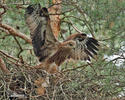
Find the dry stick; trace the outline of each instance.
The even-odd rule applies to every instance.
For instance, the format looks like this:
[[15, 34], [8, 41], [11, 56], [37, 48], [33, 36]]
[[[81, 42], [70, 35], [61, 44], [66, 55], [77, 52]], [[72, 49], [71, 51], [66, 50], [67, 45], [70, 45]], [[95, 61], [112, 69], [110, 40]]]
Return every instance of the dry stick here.
[[[9, 55], [1, 50], [0, 50], [0, 55], [7, 59], [6, 60], [8, 60], [12, 64], [16, 65], [16, 66], [21, 66], [23, 64], [19, 63], [20, 61], [18, 59], [12, 56]], [[9, 58], [11, 58], [9, 59]], [[10, 60], [11, 59], [11, 60]], [[16, 62], [15, 62], [16, 61]]]
[[6, 74], [9, 74], [10, 72], [6, 67], [6, 66], [2, 58], [0, 58], [0, 66], [1, 70]]
[[8, 30], [8, 31], [11, 35], [19, 37], [26, 41], [26, 42], [31, 44], [32, 40], [31, 42], [31, 39], [24, 34], [18, 31], [12, 27], [6, 24], [0, 23], [0, 27], [2, 27], [4, 29]]
[[120, 59], [124, 59], [125, 61], [125, 58], [123, 57], [119, 57], [115, 58], [111, 60], [107, 63], [102, 66], [104, 67], [112, 62]]
[[24, 65], [27, 69], [28, 69], [30, 65], [27, 63], [26, 62], [22, 63], [21, 63], [20, 59], [14, 57], [6, 53], [4, 52], [6, 51], [0, 50], [0, 54], [4, 56], [5, 57], [9, 58], [17, 62], [14, 62], [8, 59], [8, 61], [9, 61], [14, 64], [20, 66]]
[[71, 24], [74, 29], [79, 33], [84, 33], [81, 31], [70, 21]]
[[[79, 69], [79, 68], [85, 68], [91, 64], [85, 64], [85, 65], [82, 65], [75, 68], [72, 68], [72, 69], [67, 69], [67, 70], [62, 71], [62, 73], [69, 72], [69, 71], [73, 71], [73, 70]], [[92, 64], [92, 63], [91, 63]]]
[[8, 31], [0, 27], [1, 32], [4, 32], [8, 35], [10, 35]]
[[16, 42], [19, 47], [20, 50], [18, 54], [17, 55], [18, 59], [20, 56], [21, 52], [23, 52], [23, 47], [22, 49], [21, 45], [15, 36], [14, 37], [14, 38]]
[[84, 33], [78, 29], [70, 20], [70, 22], [68, 21], [61, 21], [67, 23], [71, 25], [72, 25], [72, 26], [75, 30], [75, 31], [79, 33]]
[[2, 54], [9, 58], [10, 58], [18, 62], [20, 61], [16, 58], [12, 56], [7, 54], [7, 53], [4, 52], [6, 51], [0, 50], [0, 54]]
[[66, 94], [63, 89], [62, 85], [61, 83], [60, 88], [66, 100], [68, 100], [68, 98]]

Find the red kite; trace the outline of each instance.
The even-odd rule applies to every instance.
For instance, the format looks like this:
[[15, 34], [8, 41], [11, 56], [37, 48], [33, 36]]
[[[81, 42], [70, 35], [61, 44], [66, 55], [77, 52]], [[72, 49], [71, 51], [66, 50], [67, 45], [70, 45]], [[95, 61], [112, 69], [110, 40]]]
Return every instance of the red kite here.
[[31, 5], [27, 7], [25, 15], [27, 25], [29, 28], [31, 33], [32, 43], [35, 55], [38, 57], [42, 67], [44, 66], [44, 69], [49, 72], [51, 73], [55, 73], [54, 70], [64, 62], [64, 61], [68, 59], [81, 60], [90, 60], [90, 58], [95, 58], [92, 56], [97, 55], [97, 53], [99, 44], [97, 40], [91, 37], [87, 37], [87, 35], [78, 33], [77, 34], [73, 34], [66, 39], [65, 41], [61, 42], [60, 42], [54, 37], [50, 24], [50, 20], [47, 8], [40, 8], [42, 7], [38, 4], [34, 4], [36, 5]]

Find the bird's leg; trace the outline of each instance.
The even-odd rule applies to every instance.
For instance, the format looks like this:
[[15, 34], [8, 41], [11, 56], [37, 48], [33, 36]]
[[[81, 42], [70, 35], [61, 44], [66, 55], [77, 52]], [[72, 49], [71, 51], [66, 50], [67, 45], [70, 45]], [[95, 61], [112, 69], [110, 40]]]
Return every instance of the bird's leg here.
[[47, 64], [45, 69], [48, 73], [53, 74], [57, 73], [58, 71], [58, 66], [54, 63], [49, 63], [51, 64]]

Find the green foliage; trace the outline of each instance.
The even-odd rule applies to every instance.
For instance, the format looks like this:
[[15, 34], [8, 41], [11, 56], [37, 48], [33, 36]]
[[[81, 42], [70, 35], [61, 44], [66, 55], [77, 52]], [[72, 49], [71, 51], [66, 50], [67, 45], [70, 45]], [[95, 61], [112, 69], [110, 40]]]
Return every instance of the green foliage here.
[[[60, 40], [62, 40], [61, 35], [65, 38], [71, 34], [75, 33], [77, 31], [73, 28], [73, 24], [79, 30], [88, 35], [94, 34], [95, 38], [100, 41], [100, 50], [96, 60], [92, 60], [91, 65], [85, 65], [88, 63], [79, 61], [76, 63], [72, 62], [68, 62], [64, 63], [61, 67], [64, 77], [61, 81], [63, 81], [62, 83], [60, 82], [53, 88], [51, 92], [55, 91], [55, 100], [68, 100], [72, 98], [74, 100], [83, 100], [83, 98], [88, 98], [85, 100], [106, 100], [111, 97], [118, 97], [122, 94], [125, 95], [125, 57], [125, 0], [62, 0], [62, 6], [61, 25], [61, 29], [66, 30], [65, 35], [61, 30]], [[38, 63], [37, 59], [34, 54], [31, 45], [27, 43], [22, 39], [18, 37], [15, 38], [11, 35], [7, 35], [4, 31], [0, 29], [0, 49], [6, 52], [10, 55], [16, 58], [20, 59], [21, 56], [25, 62], [30, 66], [36, 65]], [[28, 36], [30, 33], [25, 23], [24, 13], [24, 9], [17, 9], [17, 4], [20, 3], [23, 7], [23, 0], [6, 0], [7, 11], [2, 18], [2, 22], [7, 24]], [[50, 0], [25, 0], [24, 2], [30, 4], [35, 3], [39, 3], [43, 6], [47, 6], [51, 4]], [[16, 68], [20, 71], [16, 66], [11, 63], [8, 59], [0, 54], [0, 55], [4, 60], [8, 68], [13, 72]], [[21, 45], [17, 44], [16, 38], [20, 44]], [[21, 52], [20, 46], [23, 50]], [[50, 96], [52, 99], [52, 92]], [[65, 80], [69, 80], [66, 83]], [[63, 90], [60, 88], [62, 86]], [[2, 72], [1, 75], [2, 80]]]

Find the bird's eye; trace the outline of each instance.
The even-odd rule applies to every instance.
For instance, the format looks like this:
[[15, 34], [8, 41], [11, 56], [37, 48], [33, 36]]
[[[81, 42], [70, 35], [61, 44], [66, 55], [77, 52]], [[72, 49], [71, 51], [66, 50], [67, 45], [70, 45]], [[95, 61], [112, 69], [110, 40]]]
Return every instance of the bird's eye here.
[[69, 46], [73, 46], [73, 44], [71, 43], [69, 43]]

